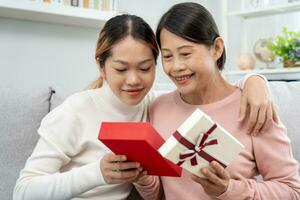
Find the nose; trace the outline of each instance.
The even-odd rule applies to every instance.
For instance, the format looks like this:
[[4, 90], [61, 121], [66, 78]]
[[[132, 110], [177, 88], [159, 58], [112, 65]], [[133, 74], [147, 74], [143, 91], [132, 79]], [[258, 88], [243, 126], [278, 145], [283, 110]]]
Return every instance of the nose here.
[[178, 59], [174, 59], [173, 66], [173, 68], [172, 68], [174, 72], [183, 71], [186, 69], [186, 64], [184, 62], [177, 58]]
[[126, 84], [130, 85], [131, 86], [135, 86], [140, 84], [141, 80], [139, 74], [137, 72], [133, 71], [134, 72], [129, 73], [126, 79]]

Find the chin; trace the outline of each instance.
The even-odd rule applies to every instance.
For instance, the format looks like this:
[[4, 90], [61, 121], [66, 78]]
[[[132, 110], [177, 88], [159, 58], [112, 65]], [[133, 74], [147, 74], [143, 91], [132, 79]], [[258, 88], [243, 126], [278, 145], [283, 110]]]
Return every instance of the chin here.
[[129, 101], [125, 102], [125, 103], [130, 106], [134, 106], [140, 103], [140, 101]]
[[177, 89], [181, 95], [189, 95], [194, 93], [195, 91], [195, 89], [191, 87], [180, 87], [182, 88], [177, 88]]
[[132, 99], [128, 98], [122, 102], [126, 103], [125, 104], [132, 106], [138, 105], [143, 99], [144, 98], [136, 98]]
[[190, 92], [188, 91], [191, 91], [189, 87], [190, 86], [185, 85], [187, 86], [177, 85], [177, 89], [180, 93], [185, 94]]

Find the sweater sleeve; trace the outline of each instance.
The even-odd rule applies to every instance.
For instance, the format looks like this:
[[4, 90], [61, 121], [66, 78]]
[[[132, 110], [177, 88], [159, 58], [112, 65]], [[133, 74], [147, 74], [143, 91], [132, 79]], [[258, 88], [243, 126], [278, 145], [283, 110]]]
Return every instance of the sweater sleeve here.
[[286, 134], [285, 127], [274, 124], [269, 130], [269, 131], [252, 138], [255, 159], [258, 171], [263, 176], [263, 181], [259, 181], [252, 179], [243, 178], [236, 180], [231, 179], [227, 191], [217, 198], [224, 200], [235, 199], [239, 200], [252, 199], [258, 200], [275, 199], [295, 200], [300, 199], [300, 183], [298, 171], [298, 162], [293, 158], [291, 150], [290, 141]]
[[143, 176], [140, 181], [134, 184], [135, 187], [141, 196], [146, 200], [158, 200], [162, 198], [162, 195], [163, 191], [162, 186], [160, 180], [158, 176]]
[[28, 159], [24, 168], [20, 173], [20, 176], [14, 189], [14, 200], [23, 199], [21, 200], [31, 199], [41, 199], [45, 200], [49, 199], [69, 199], [92, 189], [100, 185], [105, 183], [101, 174], [99, 160], [90, 163], [77, 168], [64, 172], [61, 169], [71, 161], [71, 157], [81, 152], [77, 144], [80, 136], [80, 123], [74, 115], [64, 108], [64, 106], [60, 106], [47, 115], [43, 120], [39, 129], [40, 138], [32, 154]]
[[266, 83], [268, 88], [269, 88], [268, 82], [265, 76], [262, 75], [257, 73], [248, 73], [250, 74], [246, 74], [242, 79], [238, 80], [235, 84], [235, 86], [241, 89], [242, 90], [243, 90], [246, 82], [249, 77], [254, 76], [258, 76], [262, 78]]

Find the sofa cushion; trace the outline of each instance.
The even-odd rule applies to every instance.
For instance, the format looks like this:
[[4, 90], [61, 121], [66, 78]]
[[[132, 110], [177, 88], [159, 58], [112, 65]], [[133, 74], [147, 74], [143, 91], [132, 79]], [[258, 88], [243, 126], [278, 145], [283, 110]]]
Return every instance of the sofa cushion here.
[[15, 89], [0, 88], [1, 93], [0, 94], [0, 128], [1, 132], [0, 147], [0, 175], [1, 179], [0, 184], [0, 199], [12, 199], [13, 188], [19, 175], [20, 170], [24, 167], [26, 159], [30, 156], [38, 138], [37, 130], [43, 117], [46, 115], [49, 109], [49, 105], [50, 89], [46, 87], [45, 88], [35, 89], [27, 89], [13, 88]]
[[[275, 103], [278, 107], [279, 115], [282, 122], [287, 128], [288, 135], [291, 140], [293, 151], [294, 156], [298, 163], [300, 162], [300, 120], [299, 116], [300, 110], [300, 82], [285, 82], [276, 81], [270, 83], [270, 88], [272, 93], [272, 97]], [[300, 173], [300, 168], [299, 171]]]

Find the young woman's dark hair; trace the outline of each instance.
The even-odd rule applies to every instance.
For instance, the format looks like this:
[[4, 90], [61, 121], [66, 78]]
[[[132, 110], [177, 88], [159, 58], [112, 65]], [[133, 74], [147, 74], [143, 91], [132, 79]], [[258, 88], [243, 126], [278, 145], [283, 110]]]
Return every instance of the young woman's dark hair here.
[[[152, 50], [153, 56], [156, 62], [159, 52], [159, 48], [156, 41], [154, 32], [148, 24], [141, 18], [135, 15], [123, 14], [124, 15], [119, 15], [112, 18], [106, 22], [99, 35], [96, 49], [95, 58], [99, 63], [100, 67], [104, 67], [105, 60], [111, 55], [111, 47], [118, 42], [128, 36], [132, 36], [135, 39], [140, 40], [148, 44]], [[102, 78], [100, 77], [95, 82], [91, 84], [90, 88], [97, 88], [101, 87], [102, 83]]]
[[[170, 8], [161, 18], [158, 25], [156, 32], [156, 37], [159, 47], [161, 47], [160, 34], [163, 28], [189, 41], [205, 45], [211, 47], [214, 43], [216, 38], [220, 37], [218, 29], [216, 24], [212, 16], [208, 10], [204, 7], [199, 4], [195, 3], [180, 3], [182, 4], [177, 4]], [[223, 70], [226, 59], [226, 53], [224, 47], [223, 53], [217, 62], [218, 69]]]

